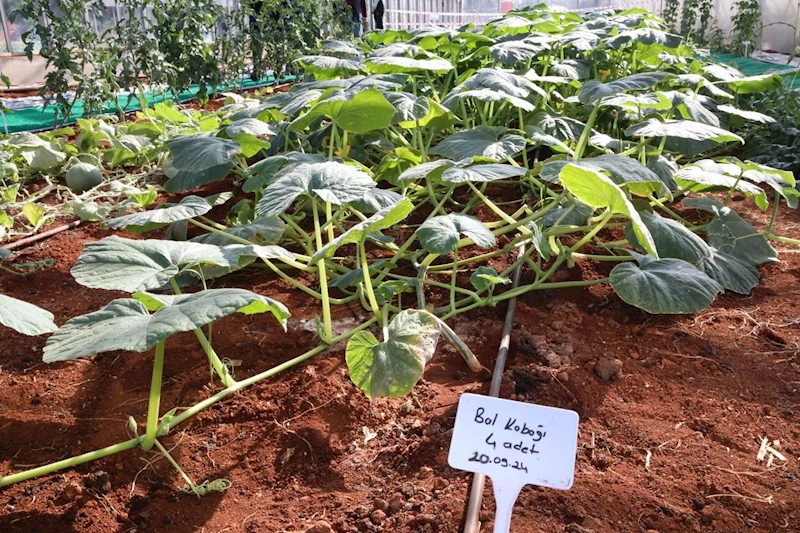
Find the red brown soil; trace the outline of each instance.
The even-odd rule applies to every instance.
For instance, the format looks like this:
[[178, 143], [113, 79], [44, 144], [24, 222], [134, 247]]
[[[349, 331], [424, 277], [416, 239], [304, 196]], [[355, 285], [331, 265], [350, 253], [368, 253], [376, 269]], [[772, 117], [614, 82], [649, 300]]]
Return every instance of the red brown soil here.
[[[622, 303], [606, 286], [530, 293], [520, 298], [503, 390], [504, 397], [576, 410], [582, 416], [574, 488], [565, 492], [527, 486], [518, 499], [511, 531], [573, 533], [800, 532], [800, 378], [798, 302], [800, 257], [787, 246], [779, 246], [782, 262], [763, 268], [763, 282], [747, 297], [726, 294], [699, 316], [653, 317]], [[156, 455], [135, 450], [0, 490], [0, 531], [25, 533], [194, 532], [460, 532], [471, 477], [448, 466], [446, 460], [458, 397], [465, 392], [488, 392], [487, 376], [471, 375], [459, 355], [441, 345], [422, 381], [407, 400], [369, 400], [349, 382], [341, 344], [302, 364], [212, 406], [162, 439], [184, 469], [196, 482], [223, 477], [233, 482], [229, 491], [199, 498], [180, 492], [184, 483], [175, 470]], [[45, 337], [29, 338], [3, 329], [0, 335], [0, 474], [6, 474], [126, 440], [128, 416], [144, 421], [152, 358], [151, 354], [110, 353], [90, 359], [47, 365], [40, 361]], [[242, 286], [285, 302], [293, 314], [285, 334], [270, 316], [231, 316], [215, 324], [213, 338], [220, 355], [241, 361], [236, 378], [254, 375], [316, 346], [313, 317], [321, 311], [314, 302], [262, 271], [243, 271], [216, 281], [215, 286]], [[53, 258], [55, 267], [23, 278], [0, 274], [0, 292], [49, 308], [58, 323], [99, 308], [119, 294], [79, 287], [68, 272], [86, 243], [109, 234], [90, 223], [23, 250], [18, 261]], [[168, 340], [162, 408], [189, 407], [210, 394], [208, 364], [191, 334], [179, 334]], [[455, 318], [451, 323], [487, 367], [493, 367], [506, 307], [502, 304]], [[787, 462], [778, 460], [769, 468], [755, 460], [763, 437], [776, 441]], [[625, 365], [615, 381], [602, 382], [594, 370], [598, 359], [617, 358]], [[800, 237], [799, 213], [781, 210], [779, 234]], [[367, 317], [363, 309], [335, 308], [334, 315], [343, 330]], [[598, 277], [593, 264], [579, 263], [564, 275], [569, 279]], [[493, 504], [490, 483], [485, 491], [483, 531], [491, 531]], [[741, 204], [736, 208], [760, 228], [769, 217]]]

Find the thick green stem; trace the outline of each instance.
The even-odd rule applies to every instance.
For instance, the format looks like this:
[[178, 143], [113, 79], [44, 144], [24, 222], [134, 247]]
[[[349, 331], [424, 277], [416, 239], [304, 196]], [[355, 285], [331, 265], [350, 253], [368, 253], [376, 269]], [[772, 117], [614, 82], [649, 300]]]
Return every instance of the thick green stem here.
[[583, 245], [590, 241], [599, 233], [612, 217], [614, 212], [608, 207], [600, 220], [595, 227], [573, 246], [569, 249], [573, 253], [580, 249]]
[[[327, 275], [325, 260], [324, 258], [319, 261], [319, 277], [322, 302], [324, 336], [322, 340], [326, 343], [330, 343], [332, 339], [332, 322], [331, 317], [330, 302], [328, 294]], [[312, 199], [312, 205], [317, 251], [323, 247], [318, 208], [316, 200]]]
[[334, 222], [332, 210], [332, 204], [329, 202], [325, 202], [326, 219], [328, 242], [332, 241], [335, 237], [334, 230]]
[[[220, 378], [223, 385], [227, 387], [237, 383], [230, 374], [227, 367], [224, 365], [209, 342], [202, 329], [198, 328], [193, 330], [210, 363]], [[175, 279], [171, 277], [170, 284], [175, 294], [180, 294], [182, 293]]]
[[450, 304], [452, 308], [455, 308], [456, 296], [455, 288], [457, 284], [458, 265], [458, 248], [453, 249], [453, 259], [454, 267], [451, 271], [450, 298]]
[[380, 308], [377, 302], [376, 296], [375, 296], [369, 271], [369, 266], [367, 260], [364, 239], [361, 239], [358, 244], [358, 248], [366, 293], [372, 310], [375, 316], [380, 316]]
[[[225, 237], [234, 242], [248, 246], [256, 246], [257, 244], [237, 236], [215, 228], [193, 219], [189, 219], [189, 222], [203, 229], [205, 229], [211, 232]], [[283, 257], [278, 258], [283, 262], [302, 271], [309, 271], [309, 267], [291, 259]]]
[[765, 235], [770, 235], [774, 228], [777, 219], [779, 208], [779, 204], [780, 196], [776, 193], [774, 200], [772, 212], [770, 221], [767, 228], [764, 232]]
[[[207, 408], [232, 394], [275, 375], [304, 361], [326, 350], [330, 345], [322, 344], [311, 350], [286, 362], [276, 366], [266, 371], [236, 383], [190, 408], [173, 418], [169, 423], [165, 424], [167, 430], [172, 429]], [[6, 486], [56, 472], [63, 469], [69, 468], [134, 448], [140, 444], [142, 437], [136, 437], [127, 441], [53, 463], [0, 478], [0, 487]], [[332, 339], [330, 344], [335, 344], [347, 339], [359, 331], [366, 329], [377, 321], [377, 317], [373, 317], [362, 324]]]
[[580, 160], [586, 148], [591, 131], [597, 117], [602, 99], [598, 99], [594, 106], [588, 119], [584, 130], [582, 133], [575, 151], [575, 160]]
[[71, 468], [88, 462], [96, 460], [137, 447], [140, 442], [140, 438], [136, 437], [127, 441], [103, 448], [97, 450], [32, 469], [2, 477], [0, 477], [0, 487], [3, 487], [59, 471], [67, 468]]
[[147, 419], [146, 434], [142, 446], [143, 451], [149, 451], [153, 446], [156, 441], [158, 426], [162, 378], [163, 372], [165, 346], [164, 341], [157, 343], [155, 350], [155, 355], [150, 390], [149, 402]]

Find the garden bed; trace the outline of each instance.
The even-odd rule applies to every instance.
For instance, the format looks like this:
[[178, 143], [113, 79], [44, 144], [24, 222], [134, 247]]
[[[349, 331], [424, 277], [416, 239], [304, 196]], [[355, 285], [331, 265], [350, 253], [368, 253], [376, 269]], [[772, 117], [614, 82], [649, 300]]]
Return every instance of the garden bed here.
[[[791, 531], [800, 507], [800, 434], [797, 427], [800, 373], [796, 311], [800, 256], [787, 252], [780, 263], [761, 269], [765, 280], [747, 297], [724, 295], [709, 309], [693, 317], [654, 317], [626, 305], [603, 286], [546, 292], [520, 297], [502, 396], [576, 410], [582, 417], [574, 488], [568, 492], [527, 487], [519, 497], [513, 531], [619, 532], [624, 531]], [[463, 519], [469, 476], [445, 464], [459, 394], [488, 391], [488, 377], [471, 374], [458, 354], [440, 346], [422, 382], [407, 400], [368, 400], [347, 378], [342, 344], [292, 370], [214, 406], [163, 440], [187, 473], [198, 479], [227, 478], [234, 484], [227, 492], [198, 498], [180, 491], [183, 481], [163, 458], [149, 465], [157, 455], [133, 451], [0, 491], [0, 530], [12, 532], [207, 531], [306, 531], [323, 520], [339, 531], [458, 531]], [[93, 360], [44, 365], [39, 356], [44, 341], [5, 331], [0, 346], [0, 382], [6, 394], [0, 407], [0, 466], [5, 472], [52, 461], [124, 440], [126, 417], [144, 415], [150, 369], [141, 356], [109, 354]], [[227, 356], [241, 360], [236, 378], [251, 376], [316, 346], [313, 317], [320, 312], [317, 302], [282, 283], [250, 271], [227, 276], [221, 284], [247, 288], [280, 300], [294, 312], [286, 335], [267, 318], [225, 319], [214, 328], [215, 342], [227, 346]], [[111, 233], [89, 224], [21, 252], [19, 262], [53, 258], [54, 266], [25, 280], [2, 277], [0, 291], [52, 310], [58, 322], [97, 309], [109, 300], [109, 292], [82, 288], [69, 273], [84, 245]], [[163, 402], [189, 407], [208, 394], [208, 366], [187, 332], [168, 340]], [[452, 325], [487, 367], [492, 367], [501, 333], [505, 304], [460, 316]], [[777, 461], [769, 468], [755, 460], [763, 437], [778, 441], [788, 462]], [[363, 308], [335, 308], [334, 327], [346, 330], [367, 318]], [[616, 358], [624, 365], [617, 379], [604, 383], [595, 367], [604, 358]], [[800, 218], [787, 209], [777, 230], [797, 235]], [[592, 265], [579, 263], [567, 272], [570, 279], [597, 277]], [[758, 227], [767, 223], [767, 216], [752, 208], [739, 211]], [[486, 488], [485, 519], [492, 520], [490, 486]]]
[[[501, 397], [572, 409], [581, 415], [575, 485], [568, 493], [526, 487], [518, 503], [513, 530], [570, 532], [792, 531], [798, 507], [797, 352], [798, 190], [793, 172], [744, 159], [741, 132], [751, 125], [780, 128], [775, 117], [749, 108], [753, 94], [786, 89], [778, 75], [750, 76], [706, 60], [643, 9], [583, 16], [533, 7], [491, 22], [479, 31], [431, 29], [370, 34], [362, 42], [324, 41], [317, 55], [299, 58], [305, 81], [268, 98], [228, 95], [224, 106], [201, 110], [160, 103], [121, 124], [105, 117], [78, 120], [78, 126], [40, 135], [18, 134], [2, 141], [3, 167], [14, 182], [1, 189], [0, 238], [13, 239], [74, 214], [83, 224], [0, 258], [0, 391], [0, 531], [38, 531], [453, 532], [463, 530], [469, 475], [446, 466], [457, 401], [464, 392], [486, 393], [508, 303], [518, 304]], [[481, 521], [490, 528], [493, 500], [486, 497]], [[556, 452], [553, 439], [544, 439], [540, 458]]]

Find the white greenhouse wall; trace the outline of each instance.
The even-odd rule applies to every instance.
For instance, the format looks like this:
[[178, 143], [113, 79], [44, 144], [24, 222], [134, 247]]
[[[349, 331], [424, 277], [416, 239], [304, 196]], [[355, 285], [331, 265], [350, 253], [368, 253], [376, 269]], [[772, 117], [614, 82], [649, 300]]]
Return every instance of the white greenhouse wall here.
[[[761, 0], [762, 23], [769, 27], [764, 28], [760, 43], [757, 43], [757, 48], [785, 53], [791, 53], [796, 46], [800, 45], [800, 18], [798, 14], [800, 0]], [[732, 40], [731, 31], [733, 26], [731, 17], [734, 12], [735, 0], [714, 0], [714, 16], [719, 27], [723, 30], [728, 41]], [[666, 2], [661, 0], [662, 8]]]

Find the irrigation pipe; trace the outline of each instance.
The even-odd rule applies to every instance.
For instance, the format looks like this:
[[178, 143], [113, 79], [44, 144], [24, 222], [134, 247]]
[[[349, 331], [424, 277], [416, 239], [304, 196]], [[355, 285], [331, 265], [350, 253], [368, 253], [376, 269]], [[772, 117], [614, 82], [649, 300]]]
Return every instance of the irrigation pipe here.
[[78, 220], [65, 225], [60, 226], [38, 234], [25, 238], [16, 241], [5, 245], [0, 248], [6, 250], [12, 250], [26, 246], [47, 238], [63, 231], [73, 229], [79, 226], [81, 222]]
[[[513, 326], [517, 297], [515, 296], [509, 300], [502, 336], [489, 390], [489, 397], [499, 397], [500, 387], [510, 343], [510, 337]], [[478, 533], [480, 529], [479, 516], [486, 476], [477, 472], [473, 477], [470, 495], [468, 502], [464, 529], [462, 533]], [[513, 276], [512, 290], [517, 288], [520, 280], [522, 263], [515, 268]], [[519, 248], [519, 257], [523, 257], [525, 253], [525, 247], [523, 243]]]

